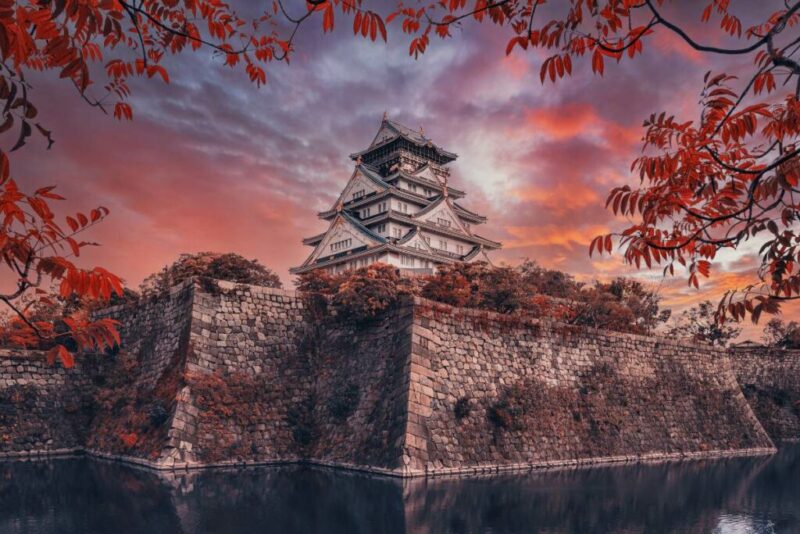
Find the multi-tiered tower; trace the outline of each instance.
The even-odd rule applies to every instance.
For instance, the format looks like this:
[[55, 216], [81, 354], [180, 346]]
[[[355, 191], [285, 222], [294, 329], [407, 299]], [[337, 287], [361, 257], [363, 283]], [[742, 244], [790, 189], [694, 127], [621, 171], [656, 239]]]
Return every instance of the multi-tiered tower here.
[[384, 115], [379, 131], [368, 148], [350, 156], [356, 163], [353, 173], [333, 207], [317, 215], [331, 224], [325, 232], [302, 241], [315, 249], [303, 264], [290, 270], [295, 275], [323, 267], [334, 273], [379, 262], [395, 265], [408, 273], [431, 273], [437, 265], [455, 262], [488, 261], [486, 252], [500, 248], [501, 244], [473, 233], [473, 226], [486, 222], [486, 218], [468, 210], [456, 202], [466, 194], [448, 184], [450, 172], [446, 165], [456, 159], [456, 155], [437, 146], [420, 131], [414, 131], [389, 119]]

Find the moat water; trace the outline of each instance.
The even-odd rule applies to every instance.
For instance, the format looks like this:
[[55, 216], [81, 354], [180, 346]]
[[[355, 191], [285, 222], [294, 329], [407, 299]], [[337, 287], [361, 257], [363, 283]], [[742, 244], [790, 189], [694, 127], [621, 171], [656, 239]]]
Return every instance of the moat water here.
[[206, 471], [168, 478], [135, 468], [83, 458], [44, 461], [0, 463], [0, 533], [112, 533], [382, 533], [542, 532], [551, 533], [800, 533], [800, 445], [791, 445], [768, 457], [597, 468], [470, 479], [396, 480], [307, 467], [258, 468], [235, 471]]

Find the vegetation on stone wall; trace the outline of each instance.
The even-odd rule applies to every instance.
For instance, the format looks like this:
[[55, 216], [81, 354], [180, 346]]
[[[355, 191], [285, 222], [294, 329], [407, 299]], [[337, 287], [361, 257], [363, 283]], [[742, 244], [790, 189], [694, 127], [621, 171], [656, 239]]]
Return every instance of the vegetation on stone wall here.
[[155, 459], [159, 456], [164, 447], [167, 437], [169, 416], [174, 410], [177, 393], [185, 383], [183, 374], [184, 350], [178, 349], [152, 388], [136, 387], [141, 383], [143, 370], [141, 358], [123, 351], [102, 363], [104, 371], [101, 375], [94, 393], [95, 415], [91, 423], [91, 429], [87, 445], [90, 449]]
[[412, 280], [401, 276], [396, 268], [385, 264], [376, 263], [363, 268], [333, 276], [322, 270], [313, 271], [300, 276], [297, 283], [297, 289], [303, 292], [309, 305], [321, 311], [330, 310], [340, 321], [360, 323], [371, 321], [394, 307], [401, 295], [412, 293]]
[[251, 284], [273, 288], [282, 288], [279, 277], [271, 270], [256, 260], [249, 260], [235, 253], [228, 253], [224, 254], [209, 252], [202, 252], [195, 254], [181, 254], [175, 262], [160, 271], [149, 276], [141, 283], [140, 290], [143, 296], [147, 296], [165, 293], [172, 287], [192, 277], [222, 280], [245, 284]]
[[716, 310], [716, 305], [710, 301], [703, 301], [682, 313], [673, 324], [667, 333], [671, 337], [689, 339], [717, 346], [725, 346], [740, 334], [741, 329], [730, 323], [718, 323], [715, 318]]
[[467, 417], [471, 414], [472, 408], [469, 397], [459, 397], [453, 407], [455, 417], [459, 421]]
[[778, 318], [772, 318], [766, 325], [762, 337], [766, 345], [784, 349], [800, 349], [800, 323], [793, 321], [785, 322]]
[[516, 267], [492, 266], [483, 262], [442, 265], [434, 275], [413, 278], [401, 277], [396, 267], [378, 264], [334, 276], [320, 269], [300, 276], [297, 285], [298, 290], [306, 294], [307, 306], [324, 312], [328, 308], [343, 319], [359, 322], [372, 320], [393, 306], [402, 295], [415, 295], [453, 306], [472, 308], [508, 314], [520, 312], [533, 317], [543, 317], [574, 324], [639, 334], [649, 334], [669, 318], [669, 310], [662, 310], [658, 293], [637, 281], [621, 278], [606, 283], [582, 284], [566, 273], [543, 268], [529, 260]]
[[353, 381], [334, 390], [328, 402], [328, 411], [336, 420], [342, 422], [346, 420], [349, 416], [353, 414], [358, 405], [360, 398], [360, 391], [358, 385]]

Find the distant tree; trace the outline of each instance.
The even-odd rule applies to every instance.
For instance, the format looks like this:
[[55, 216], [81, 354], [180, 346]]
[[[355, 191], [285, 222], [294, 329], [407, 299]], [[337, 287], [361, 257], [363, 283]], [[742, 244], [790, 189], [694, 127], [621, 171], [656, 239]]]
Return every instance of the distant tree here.
[[167, 291], [172, 287], [192, 277], [208, 278], [246, 284], [250, 284], [273, 288], [282, 288], [281, 280], [275, 273], [263, 265], [257, 260], [248, 260], [238, 254], [203, 252], [195, 254], [182, 254], [176, 262], [149, 276], [143, 281], [140, 288], [143, 295], [161, 294]]
[[575, 313], [570, 323], [623, 332], [646, 335], [652, 334], [657, 327], [669, 319], [671, 312], [660, 308], [660, 298], [657, 292], [648, 288], [639, 281], [623, 278], [618, 278], [608, 283], [595, 282], [593, 286], [579, 290], [575, 297]]
[[565, 272], [542, 267], [534, 261], [526, 259], [518, 268], [523, 284], [528, 292], [559, 298], [573, 298], [583, 285], [582, 283], [576, 282], [573, 276]]
[[680, 315], [675, 323], [667, 332], [670, 337], [691, 339], [717, 346], [725, 346], [740, 334], [741, 329], [726, 323], [720, 323], [715, 320], [716, 305], [710, 301], [704, 301], [686, 310]]
[[422, 297], [456, 306], [470, 307], [505, 313], [523, 311], [528, 315], [618, 331], [645, 334], [651, 334], [657, 326], [669, 319], [670, 311], [661, 309], [659, 295], [637, 281], [619, 278], [609, 283], [596, 283], [589, 288], [577, 282], [569, 274], [543, 268], [530, 260], [516, 267], [494, 267], [482, 262], [467, 264], [453, 264], [440, 267], [437, 273], [427, 278], [421, 289]]
[[800, 349], [800, 323], [793, 321], [786, 323], [782, 320], [778, 318], [773, 318], [766, 324], [762, 338], [766, 345], [786, 349]]

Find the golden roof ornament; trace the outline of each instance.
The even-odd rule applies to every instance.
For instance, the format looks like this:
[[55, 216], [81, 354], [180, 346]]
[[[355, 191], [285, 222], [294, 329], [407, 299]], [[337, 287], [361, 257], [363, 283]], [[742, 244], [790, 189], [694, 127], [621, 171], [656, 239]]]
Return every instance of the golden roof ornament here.
[[340, 199], [336, 206], [336, 211], [337, 213], [341, 213], [343, 210], [343, 203]]
[[381, 120], [386, 121], [388, 120], [388, 115], [387, 111], [384, 111], [383, 115], [383, 119]]
[[363, 164], [362, 163], [362, 157], [363, 156], [359, 155], [356, 160], [356, 164], [359, 165]]

